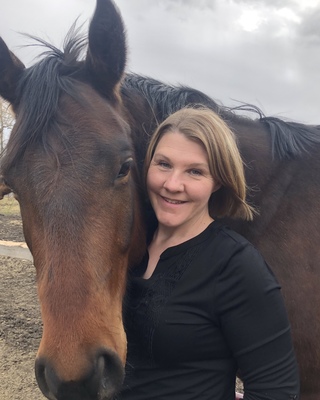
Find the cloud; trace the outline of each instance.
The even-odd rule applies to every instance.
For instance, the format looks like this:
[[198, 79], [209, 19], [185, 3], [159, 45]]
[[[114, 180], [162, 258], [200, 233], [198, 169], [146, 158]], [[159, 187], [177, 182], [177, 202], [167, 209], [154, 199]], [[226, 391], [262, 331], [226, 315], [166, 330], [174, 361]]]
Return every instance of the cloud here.
[[179, 9], [182, 10], [190, 8], [195, 9], [195, 8], [204, 10], [207, 9], [215, 9], [216, 6], [218, 2], [218, 0], [159, 0], [159, 4], [163, 5], [166, 9], [171, 10], [175, 9], [175, 10]]
[[[320, 60], [319, 42], [320, 38], [320, 0], [129, 0], [115, 0], [121, 12], [127, 29], [128, 45], [128, 69], [134, 72], [144, 74], [169, 83], [181, 83], [199, 89], [227, 105], [231, 105], [233, 99], [259, 105], [268, 114], [285, 115], [292, 119], [320, 123], [319, 115], [320, 93], [316, 84], [319, 80]], [[30, 48], [20, 50], [19, 45], [25, 43], [25, 39], [18, 36], [14, 31], [23, 31], [42, 37], [59, 46], [72, 23], [80, 15], [79, 23], [90, 20], [95, 6], [95, 0], [57, 0], [50, 2], [39, 0], [12, 0], [2, 4], [0, 33], [22, 60], [31, 63], [35, 54], [30, 54]]]
[[292, 0], [230, 0], [242, 6], [247, 5], [252, 6], [256, 8], [280, 8], [284, 7], [289, 6], [292, 4]]
[[[301, 37], [301, 39], [305, 40], [306, 42], [312, 45], [319, 45], [320, 43], [320, 5], [317, 9], [310, 11], [307, 12], [304, 17], [298, 31]], [[318, 53], [320, 53], [319, 47], [318, 49]]]

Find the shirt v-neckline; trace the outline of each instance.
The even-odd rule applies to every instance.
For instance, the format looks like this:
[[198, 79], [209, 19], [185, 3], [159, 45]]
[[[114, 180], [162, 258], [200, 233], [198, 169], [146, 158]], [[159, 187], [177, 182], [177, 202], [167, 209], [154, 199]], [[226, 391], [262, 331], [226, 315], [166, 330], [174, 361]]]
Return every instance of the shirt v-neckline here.
[[220, 225], [217, 221], [212, 221], [203, 231], [194, 237], [187, 240], [179, 244], [169, 247], [161, 253], [160, 257], [154, 270], [150, 277], [144, 278], [143, 276], [146, 271], [148, 264], [149, 259], [149, 255], [148, 250], [146, 253], [142, 261], [137, 267], [133, 269], [132, 274], [134, 277], [139, 278], [147, 282], [151, 280], [156, 276], [159, 271], [159, 265], [162, 261], [178, 255], [184, 252], [190, 248], [199, 244], [204, 241], [211, 236], [213, 232], [217, 230]]

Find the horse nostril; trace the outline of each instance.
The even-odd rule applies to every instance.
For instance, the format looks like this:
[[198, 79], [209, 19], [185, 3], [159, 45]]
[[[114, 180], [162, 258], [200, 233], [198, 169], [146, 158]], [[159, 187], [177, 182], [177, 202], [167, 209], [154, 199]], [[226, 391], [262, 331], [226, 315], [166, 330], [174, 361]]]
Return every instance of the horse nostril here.
[[[57, 400], [56, 396], [52, 393], [50, 388], [49, 387], [46, 374], [46, 367], [45, 362], [41, 359], [37, 359], [35, 363], [35, 373], [37, 382], [40, 389], [44, 396], [50, 400]], [[50, 387], [54, 386], [52, 382]]]
[[35, 365], [35, 372], [38, 385], [44, 396], [51, 400], [111, 400], [120, 389], [122, 385], [124, 377], [124, 368], [120, 359], [114, 352], [104, 350], [97, 355], [91, 369], [83, 376], [76, 380], [68, 381], [64, 381], [58, 378], [57, 371], [55, 371], [45, 359], [41, 358], [37, 359]]
[[96, 377], [99, 389], [100, 399], [109, 399], [113, 397], [120, 389], [122, 385], [124, 377], [124, 369], [122, 364], [119, 358], [116, 354], [112, 352], [108, 352], [104, 351], [100, 356], [98, 356], [96, 367]]

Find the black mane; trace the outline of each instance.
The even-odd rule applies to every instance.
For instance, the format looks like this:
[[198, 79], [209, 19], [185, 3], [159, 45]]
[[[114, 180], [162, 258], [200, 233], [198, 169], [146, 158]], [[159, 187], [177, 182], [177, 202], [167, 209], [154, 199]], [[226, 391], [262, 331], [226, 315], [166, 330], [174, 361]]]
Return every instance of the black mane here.
[[183, 107], [192, 104], [201, 104], [210, 108], [222, 117], [226, 122], [230, 121], [234, 122], [244, 118], [248, 119], [250, 118], [239, 115], [238, 112], [249, 112], [258, 117], [259, 123], [263, 124], [270, 133], [272, 150], [273, 157], [277, 157], [281, 159], [292, 158], [299, 156], [305, 152], [314, 144], [320, 143], [320, 127], [293, 122], [289, 122], [273, 117], [266, 117], [258, 107], [249, 104], [245, 104], [232, 108], [227, 107], [220, 105], [208, 96], [198, 90], [185, 86], [176, 86], [168, 85], [154, 79], [134, 74], [128, 74], [125, 79], [123, 86], [138, 91], [147, 101], [156, 116], [160, 121], [164, 120], [167, 116]]
[[185, 86], [175, 86], [164, 83], [152, 78], [134, 74], [127, 74], [124, 81], [123, 86], [125, 88], [130, 88], [139, 92], [142, 97], [146, 99], [150, 107], [159, 119], [163, 120], [173, 113], [189, 104], [200, 104], [205, 105], [219, 114], [225, 114], [228, 110], [224, 107], [218, 105], [215, 101], [205, 94], [195, 89]]
[[290, 159], [299, 156], [306, 152], [315, 145], [320, 143], [320, 126], [305, 125], [305, 124], [294, 122], [287, 122], [275, 117], [260, 117], [260, 122], [266, 126], [270, 133], [271, 137], [272, 154], [277, 156], [281, 159]]

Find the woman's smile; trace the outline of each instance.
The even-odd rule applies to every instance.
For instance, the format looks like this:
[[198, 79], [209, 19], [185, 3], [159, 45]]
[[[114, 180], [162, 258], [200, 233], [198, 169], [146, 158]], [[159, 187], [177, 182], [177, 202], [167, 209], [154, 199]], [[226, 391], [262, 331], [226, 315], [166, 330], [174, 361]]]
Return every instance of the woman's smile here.
[[178, 200], [171, 199], [161, 196], [164, 201], [170, 204], [177, 205], [183, 204], [187, 202], [186, 201]]

